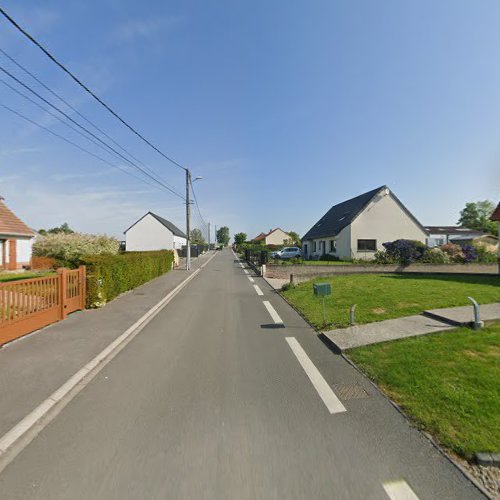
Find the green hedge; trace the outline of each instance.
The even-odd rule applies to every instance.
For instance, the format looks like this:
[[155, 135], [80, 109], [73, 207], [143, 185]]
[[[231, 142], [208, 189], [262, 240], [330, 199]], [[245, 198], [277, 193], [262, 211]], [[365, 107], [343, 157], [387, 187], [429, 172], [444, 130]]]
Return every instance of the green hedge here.
[[163, 250], [161, 251], [137, 252], [130, 252], [114, 255], [100, 255], [81, 258], [81, 264], [87, 265], [87, 290], [86, 305], [91, 308], [100, 307], [122, 293], [135, 288], [171, 270], [174, 256], [172, 251]]

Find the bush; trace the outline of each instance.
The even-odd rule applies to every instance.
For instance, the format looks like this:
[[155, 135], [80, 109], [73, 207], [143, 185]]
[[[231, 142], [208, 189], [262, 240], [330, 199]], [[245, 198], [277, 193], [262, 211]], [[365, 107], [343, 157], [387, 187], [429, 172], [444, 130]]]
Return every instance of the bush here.
[[104, 235], [97, 235], [78, 233], [69, 234], [61, 233], [49, 234], [37, 238], [33, 245], [33, 255], [36, 257], [49, 257], [57, 260], [59, 265], [71, 268], [77, 268], [83, 256], [89, 256], [105, 254], [117, 254], [119, 250], [120, 245], [119, 241], [115, 238]]
[[448, 243], [441, 246], [440, 249], [447, 254], [452, 262], [463, 262], [464, 257], [461, 246], [453, 243]]
[[477, 260], [477, 250], [471, 245], [464, 245], [463, 247], [462, 245], [463, 261], [465, 263], [471, 263]]
[[37, 256], [33, 256], [31, 260], [31, 269], [36, 270], [48, 270], [57, 268], [57, 262], [55, 258], [49, 257]]
[[386, 250], [387, 257], [404, 266], [407, 266], [421, 259], [427, 248], [425, 244], [419, 241], [400, 239], [392, 242], [383, 243], [383, 245]]
[[442, 264], [446, 264], [450, 263], [450, 256], [439, 248], [430, 248], [432, 249], [427, 249], [422, 257], [421, 262], [425, 263]]
[[321, 261], [340, 261], [340, 258], [337, 256], [332, 255], [328, 254], [323, 254], [325, 255], [321, 255], [319, 259]]
[[137, 287], [171, 270], [174, 257], [173, 252], [168, 250], [140, 252], [130, 252], [114, 255], [100, 255], [81, 258], [80, 263], [87, 265], [87, 307], [101, 307], [107, 302], [115, 298], [122, 293]]
[[476, 245], [474, 246], [477, 255], [476, 260], [479, 263], [496, 263], [498, 260], [498, 256], [494, 253], [489, 251], [482, 245]]

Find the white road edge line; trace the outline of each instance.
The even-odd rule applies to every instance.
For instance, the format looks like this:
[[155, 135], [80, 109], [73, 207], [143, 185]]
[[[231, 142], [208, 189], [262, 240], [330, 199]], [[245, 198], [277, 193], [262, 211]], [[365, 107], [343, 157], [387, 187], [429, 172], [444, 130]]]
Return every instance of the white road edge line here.
[[[216, 256], [215, 252], [209, 259], [163, 298], [132, 325], [61, 386], [37, 407], [0, 438], [0, 473], [9, 462], [4, 463], [4, 455], [11, 449], [13, 445], [29, 431], [35, 427], [35, 432], [29, 441], [25, 442], [23, 449], [51, 421], [40, 422], [56, 404], [60, 403], [68, 394], [78, 386], [78, 390], [73, 397], [91, 381], [105, 365], [109, 363], [119, 351], [141, 331], [201, 270]], [[72, 398], [65, 401], [66, 405]]]
[[253, 286], [257, 294], [257, 295], [261, 296], [265, 295], [264, 294], [258, 285], [254, 284]]
[[244, 269], [244, 273], [247, 274], [249, 274], [249, 271], [246, 269]]
[[263, 301], [263, 303], [269, 313], [275, 324], [284, 324], [283, 321], [272, 305], [271, 305], [269, 301]]
[[254, 283], [254, 279], [250, 276], [247, 276], [250, 282]]
[[394, 481], [383, 483], [383, 487], [386, 492], [388, 496], [391, 500], [419, 500], [417, 496], [410, 487], [404, 480], [397, 480], [399, 481]]
[[286, 340], [319, 395], [331, 414], [341, 413], [347, 411], [323, 377], [319, 371], [312, 362], [298, 342], [295, 337], [286, 337]]

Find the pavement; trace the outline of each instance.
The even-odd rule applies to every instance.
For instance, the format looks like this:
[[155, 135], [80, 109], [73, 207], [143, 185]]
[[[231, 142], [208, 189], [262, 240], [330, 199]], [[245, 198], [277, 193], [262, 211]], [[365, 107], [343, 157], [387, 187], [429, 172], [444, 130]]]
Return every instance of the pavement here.
[[[448, 308], [436, 309], [424, 311], [424, 315], [431, 317], [456, 326], [464, 326], [469, 324], [474, 321], [474, 314], [472, 304], [468, 306]], [[491, 321], [500, 319], [500, 303], [488, 304], [480, 305], [480, 321]]]
[[395, 340], [410, 337], [424, 335], [432, 333], [451, 329], [455, 327], [447, 323], [421, 315], [415, 315], [406, 317], [377, 322], [361, 325], [355, 325], [350, 327], [323, 332], [323, 335], [340, 351], [371, 344]]
[[[484, 498], [483, 494], [458, 469], [395, 409], [391, 402], [341, 356], [333, 354], [308, 325], [263, 279], [256, 276], [227, 249], [217, 254], [92, 380], [28, 443], [22, 445], [0, 475], [1, 499], [208, 499], [429, 499], [452, 500]], [[0, 378], [3, 382], [4, 361], [15, 355], [20, 370], [29, 369], [30, 362], [17, 351], [23, 349], [32, 362], [58, 348], [57, 340], [44, 348], [51, 339], [48, 329], [0, 351]], [[114, 337], [107, 320], [98, 322], [83, 336], [75, 336], [73, 352], [78, 353], [80, 347], [105, 337], [104, 344]], [[105, 307], [115, 306], [115, 322], [122, 315], [133, 316], [134, 300], [125, 302], [126, 295]], [[36, 382], [22, 377], [10, 386], [10, 392], [28, 391], [18, 384]], [[41, 381], [38, 387], [47, 395], [46, 375], [43, 371], [31, 370]], [[2, 386], [0, 419], [5, 411], [12, 412], [3, 398], [8, 391]], [[66, 343], [55, 360], [63, 365], [69, 353]], [[9, 395], [8, 405], [22, 404], [22, 398]], [[64, 323], [67, 335], [71, 335], [71, 318]], [[63, 333], [52, 335], [62, 342]]]

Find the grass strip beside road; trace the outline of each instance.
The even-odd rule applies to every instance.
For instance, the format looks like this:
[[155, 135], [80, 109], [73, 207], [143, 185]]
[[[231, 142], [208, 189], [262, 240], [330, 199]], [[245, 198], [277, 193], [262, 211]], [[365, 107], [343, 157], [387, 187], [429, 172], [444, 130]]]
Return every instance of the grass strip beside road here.
[[500, 452], [500, 322], [496, 322], [478, 332], [465, 328], [348, 350], [347, 355], [395, 401], [419, 427], [433, 435], [435, 439], [448, 449], [469, 460], [474, 452]]
[[[470, 305], [467, 296], [473, 296], [480, 304], [500, 302], [500, 276], [476, 275], [446, 275], [358, 274], [321, 277], [299, 284], [294, 287], [282, 292], [285, 298], [305, 316], [312, 324], [321, 329], [328, 329], [349, 326], [349, 307], [356, 303], [356, 323], [361, 324], [418, 314], [428, 309]], [[313, 283], [330, 282], [333, 295], [326, 297], [326, 326], [323, 321], [322, 299], [313, 295]]]

